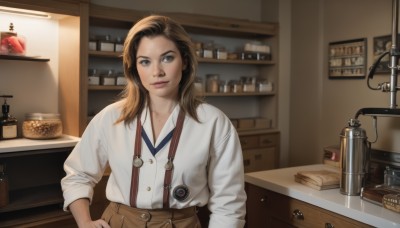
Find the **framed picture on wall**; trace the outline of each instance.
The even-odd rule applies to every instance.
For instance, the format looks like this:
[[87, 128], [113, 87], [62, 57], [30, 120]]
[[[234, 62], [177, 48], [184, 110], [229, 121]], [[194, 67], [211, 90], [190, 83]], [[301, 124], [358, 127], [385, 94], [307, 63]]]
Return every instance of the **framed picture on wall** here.
[[[392, 36], [390, 35], [386, 35], [384, 36], [374, 37], [373, 40], [373, 54], [374, 62], [385, 52], [390, 50], [392, 43]], [[382, 74], [390, 73], [389, 65], [390, 63], [390, 57], [389, 55], [385, 55], [381, 60], [377, 67], [375, 72], [378, 73], [384, 73]], [[398, 41], [399, 43], [400, 36], [399, 34], [398, 37]]]
[[354, 79], [358, 78], [361, 79], [365, 78], [366, 74], [367, 54], [367, 38], [362, 38], [358, 39], [349, 40], [333, 42], [329, 43], [329, 51], [328, 49], [329, 57], [329, 79], [343, 79], [350, 78]]

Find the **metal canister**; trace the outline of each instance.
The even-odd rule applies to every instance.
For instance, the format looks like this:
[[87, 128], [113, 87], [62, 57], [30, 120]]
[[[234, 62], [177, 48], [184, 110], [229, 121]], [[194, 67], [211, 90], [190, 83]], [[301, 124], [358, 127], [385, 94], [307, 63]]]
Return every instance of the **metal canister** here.
[[367, 138], [366, 133], [364, 129], [360, 128], [361, 125], [358, 119], [350, 119], [348, 122], [348, 126], [341, 131], [340, 138], [341, 169], [340, 192], [345, 195], [360, 195], [363, 184], [366, 171], [366, 158], [368, 147]]

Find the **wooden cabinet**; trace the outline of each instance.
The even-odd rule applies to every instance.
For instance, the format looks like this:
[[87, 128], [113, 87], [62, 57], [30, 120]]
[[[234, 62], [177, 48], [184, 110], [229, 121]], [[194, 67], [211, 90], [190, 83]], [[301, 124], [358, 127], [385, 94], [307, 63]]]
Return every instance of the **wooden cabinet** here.
[[246, 183], [246, 192], [248, 197], [246, 206], [247, 210], [246, 221], [246, 227], [250, 228], [285, 227], [344, 227], [348, 228], [355, 227], [372, 227], [368, 225], [318, 207], [289, 197], [269, 190], [264, 189], [254, 185]]
[[5, 164], [9, 182], [9, 204], [0, 208], [0, 227], [14, 227], [18, 226], [29, 227], [54, 227], [55, 224], [73, 224], [72, 216], [68, 212], [64, 212], [62, 208], [63, 203], [63, 199], [60, 182], [61, 178], [65, 176], [63, 168], [63, 164], [72, 149], [71, 147], [63, 148], [36, 150], [4, 153], [0, 153], [0, 163]]
[[243, 153], [244, 166], [245, 172], [252, 172], [273, 169], [278, 167], [279, 157], [279, 132], [274, 133], [252, 134], [247, 135], [245, 134], [240, 135], [241, 147], [242, 145]]
[[[36, 70], [29, 72], [29, 76], [33, 78], [40, 76], [49, 69], [54, 72], [55, 78], [59, 81], [50, 85], [59, 85], [58, 93], [45, 95], [59, 98], [58, 107], [63, 123], [64, 133], [76, 136], [80, 135], [79, 129], [81, 125], [81, 102], [85, 97], [82, 93], [80, 81], [83, 67], [87, 65], [86, 58], [80, 57], [87, 55], [87, 48], [81, 46], [81, 39], [87, 40], [86, 34], [80, 31], [87, 31], [88, 9], [89, 0], [41, 0], [37, 1], [21, 0], [0, 0], [0, 6], [11, 7], [17, 10], [25, 9], [41, 11], [51, 14], [55, 29], [47, 32], [51, 33], [55, 32], [58, 39], [53, 46], [45, 47], [55, 51], [51, 53], [58, 58], [19, 56], [1, 56], [0, 61], [19, 61], [21, 68], [34, 66]], [[64, 200], [62, 194], [60, 183], [61, 178], [65, 176], [63, 165], [66, 158], [71, 151], [72, 147], [67, 148], [47, 149], [0, 153], [0, 162], [6, 164], [9, 181], [9, 204], [0, 208], [0, 227], [77, 227], [70, 213], [63, 211], [62, 207]], [[37, 37], [28, 38], [28, 45], [37, 45], [36, 41], [46, 34], [39, 33]], [[31, 17], [28, 23], [38, 26]], [[39, 62], [45, 63], [30, 63], [26, 61]], [[30, 100], [28, 96], [21, 99]], [[39, 86], [36, 90], [43, 90]], [[39, 96], [34, 92], [35, 98]], [[3, 80], [9, 84], [9, 80]], [[10, 16], [11, 21], [14, 16]]]

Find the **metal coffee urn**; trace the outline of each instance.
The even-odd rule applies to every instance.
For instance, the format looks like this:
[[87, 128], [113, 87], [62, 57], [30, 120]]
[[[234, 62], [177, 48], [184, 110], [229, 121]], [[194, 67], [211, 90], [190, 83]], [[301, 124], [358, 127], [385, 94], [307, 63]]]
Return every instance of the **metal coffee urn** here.
[[342, 169], [341, 177], [340, 182], [340, 192], [345, 195], [360, 195], [363, 186], [366, 167], [366, 158], [368, 147], [368, 143], [366, 133], [364, 129], [360, 128], [360, 123], [358, 119], [350, 119], [348, 122], [348, 126], [341, 131], [340, 138], [341, 169]]

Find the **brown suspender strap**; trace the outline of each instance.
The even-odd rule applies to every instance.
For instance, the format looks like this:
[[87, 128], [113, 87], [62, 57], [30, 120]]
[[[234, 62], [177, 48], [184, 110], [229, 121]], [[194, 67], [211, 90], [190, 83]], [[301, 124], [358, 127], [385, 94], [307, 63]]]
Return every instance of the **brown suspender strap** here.
[[[183, 126], [184, 119], [185, 115], [184, 116], [184, 112], [181, 108], [178, 118], [176, 127], [171, 140], [169, 152], [168, 156], [168, 160], [172, 165], [175, 155], [176, 151], [179, 141]], [[169, 202], [170, 190], [172, 179], [172, 175], [173, 167], [170, 169], [166, 169], [165, 174], [164, 181], [163, 204], [163, 208], [169, 208]]]
[[[173, 136], [171, 140], [168, 157], [168, 163], [173, 164], [173, 162], [180, 137], [182, 131], [185, 114], [183, 110], [181, 109], [178, 116], [177, 124], [174, 131]], [[139, 179], [139, 173], [140, 167], [133, 165], [132, 168], [132, 173], [130, 195], [130, 203], [131, 207], [136, 207]], [[164, 180], [163, 201], [163, 208], [169, 208], [170, 187], [172, 180], [172, 173], [173, 167], [170, 169], [166, 169], [165, 174]], [[142, 128], [140, 120], [142, 116], [138, 115], [137, 120], [137, 125], [135, 141], [135, 149], [134, 153], [133, 164], [137, 158], [141, 159], [141, 143], [142, 139], [141, 138]]]
[[[139, 167], [137, 167], [133, 165], [132, 168], [132, 177], [131, 181], [130, 198], [130, 203], [131, 207], [136, 207], [136, 203], [138, 190], [138, 185], [139, 171], [140, 171]], [[141, 157], [141, 141], [142, 143], [141, 136], [142, 129], [141, 124], [141, 115], [139, 114], [137, 118], [137, 125], [135, 142], [134, 155], [133, 162], [135, 162], [135, 159]]]

